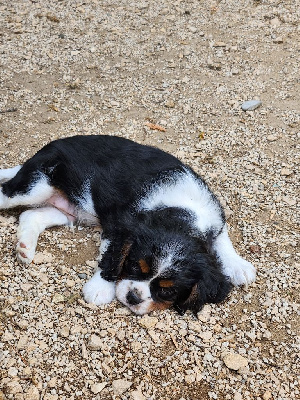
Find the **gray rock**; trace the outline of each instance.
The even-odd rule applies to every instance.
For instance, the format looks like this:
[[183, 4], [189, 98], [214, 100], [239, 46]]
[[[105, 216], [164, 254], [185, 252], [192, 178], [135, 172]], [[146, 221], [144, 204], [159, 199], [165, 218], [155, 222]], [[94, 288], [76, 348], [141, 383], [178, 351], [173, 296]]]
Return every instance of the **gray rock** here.
[[241, 106], [242, 110], [245, 111], [250, 111], [254, 110], [262, 105], [262, 102], [259, 100], [251, 100], [244, 102]]

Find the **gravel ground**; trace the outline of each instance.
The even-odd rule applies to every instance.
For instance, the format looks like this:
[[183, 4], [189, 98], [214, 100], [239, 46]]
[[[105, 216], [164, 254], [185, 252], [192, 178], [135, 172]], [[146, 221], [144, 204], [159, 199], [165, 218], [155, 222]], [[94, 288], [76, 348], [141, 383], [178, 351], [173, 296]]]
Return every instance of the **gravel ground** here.
[[[31, 400], [122, 399], [141, 400], [178, 399], [279, 400], [299, 398], [299, 349], [297, 339], [299, 331], [299, 265], [297, 192], [299, 188], [299, 76], [299, 2], [283, 0], [214, 1], [202, 0], [150, 2], [131, 0], [75, 1], [0, 0], [0, 167], [9, 167], [23, 162], [45, 144], [54, 139], [79, 134], [101, 134], [120, 135], [140, 142], [157, 146], [176, 155], [202, 174], [225, 206], [231, 237], [240, 254], [257, 266], [257, 282], [247, 288], [234, 290], [224, 305], [207, 306], [195, 317], [188, 313], [182, 317], [170, 309], [142, 317], [133, 315], [117, 302], [101, 307], [88, 305], [82, 300], [81, 288], [92, 272], [99, 242], [97, 228], [60, 228], [48, 230], [40, 238], [37, 257], [29, 267], [20, 264], [15, 257], [16, 228], [19, 210], [2, 211], [0, 216], [1, 246], [0, 278], [1, 290], [0, 348], [1, 374], [0, 399]], [[244, 112], [240, 107], [245, 100], [261, 99], [262, 105], [254, 110]]]

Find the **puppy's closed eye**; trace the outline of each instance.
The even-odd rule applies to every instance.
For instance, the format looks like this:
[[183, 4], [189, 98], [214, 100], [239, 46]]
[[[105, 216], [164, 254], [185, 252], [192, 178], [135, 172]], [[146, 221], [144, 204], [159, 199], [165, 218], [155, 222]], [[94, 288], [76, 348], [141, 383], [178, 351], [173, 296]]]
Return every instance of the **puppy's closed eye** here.
[[174, 284], [174, 281], [167, 279], [161, 279], [158, 283], [157, 290], [156, 294], [157, 292], [158, 297], [164, 300], [170, 300], [174, 298], [175, 295], [176, 297], [177, 290]]
[[160, 280], [159, 282], [159, 286], [162, 288], [167, 288], [172, 287], [174, 286], [174, 282], [171, 280], [167, 280], [167, 279], [165, 280]]

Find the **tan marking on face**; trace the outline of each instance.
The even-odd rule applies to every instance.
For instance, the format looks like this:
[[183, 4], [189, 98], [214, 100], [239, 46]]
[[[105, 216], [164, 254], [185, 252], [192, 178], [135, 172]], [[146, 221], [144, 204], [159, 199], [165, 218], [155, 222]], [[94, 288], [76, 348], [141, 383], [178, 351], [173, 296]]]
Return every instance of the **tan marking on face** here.
[[146, 261], [144, 259], [141, 259], [140, 258], [139, 263], [142, 273], [148, 273], [150, 272], [150, 268]]
[[168, 308], [172, 305], [172, 302], [168, 301], [162, 302], [156, 302], [152, 301], [149, 306], [147, 312], [148, 313], [149, 313], [156, 310], [164, 310]]
[[160, 280], [159, 282], [159, 286], [162, 288], [167, 288], [172, 287], [174, 286], [174, 282], [171, 280]]

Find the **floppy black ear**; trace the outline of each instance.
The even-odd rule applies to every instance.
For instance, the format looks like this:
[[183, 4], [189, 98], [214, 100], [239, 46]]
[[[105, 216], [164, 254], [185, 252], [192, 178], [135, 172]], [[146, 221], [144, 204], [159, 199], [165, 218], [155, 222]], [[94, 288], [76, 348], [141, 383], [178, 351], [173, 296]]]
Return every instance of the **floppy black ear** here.
[[122, 272], [123, 265], [132, 245], [132, 241], [128, 238], [126, 239], [122, 236], [118, 236], [110, 243], [108, 248], [104, 255], [99, 263], [99, 267], [102, 271], [101, 274], [102, 278], [108, 281], [115, 281], [121, 276]]
[[183, 314], [185, 311], [190, 310], [194, 312], [195, 314], [201, 310], [206, 303], [219, 303], [225, 300], [231, 289], [232, 285], [227, 277], [220, 272], [217, 268], [208, 268], [206, 269], [202, 269], [199, 276], [199, 280], [195, 283], [191, 290], [188, 291], [183, 298], [179, 299], [179, 301], [174, 304], [175, 307], [178, 312]]

